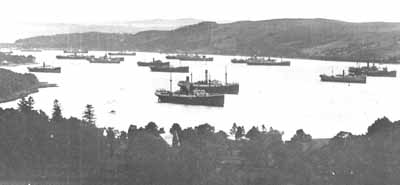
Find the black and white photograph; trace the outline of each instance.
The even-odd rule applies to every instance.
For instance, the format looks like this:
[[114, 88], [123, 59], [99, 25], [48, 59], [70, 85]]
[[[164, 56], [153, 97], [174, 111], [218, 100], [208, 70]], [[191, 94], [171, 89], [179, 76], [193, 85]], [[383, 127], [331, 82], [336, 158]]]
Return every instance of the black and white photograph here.
[[249, 0], [245, 1], [225, 0], [14, 0], [1, 2], [0, 18], [0, 185], [400, 185], [400, 77], [396, 76], [400, 68], [400, 2], [393, 0], [338, 0], [332, 1], [310, 0]]

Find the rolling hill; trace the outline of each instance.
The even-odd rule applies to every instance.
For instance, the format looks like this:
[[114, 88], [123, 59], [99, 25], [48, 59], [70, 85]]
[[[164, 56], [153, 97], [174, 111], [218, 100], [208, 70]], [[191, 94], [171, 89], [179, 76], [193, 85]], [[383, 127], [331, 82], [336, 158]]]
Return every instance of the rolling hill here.
[[21, 47], [48, 48], [81, 48], [103, 50], [129, 50], [175, 52], [189, 52], [236, 55], [251, 55], [278, 56], [331, 60], [384, 60], [396, 63], [400, 56], [400, 23], [371, 22], [367, 23], [354, 23], [324, 19], [275, 19], [262, 21], [243, 21], [221, 24], [213, 22], [203, 22], [196, 24], [182, 27], [169, 31], [145, 31], [134, 34], [106, 33], [93, 32], [42, 36], [16, 40], [16, 44]]

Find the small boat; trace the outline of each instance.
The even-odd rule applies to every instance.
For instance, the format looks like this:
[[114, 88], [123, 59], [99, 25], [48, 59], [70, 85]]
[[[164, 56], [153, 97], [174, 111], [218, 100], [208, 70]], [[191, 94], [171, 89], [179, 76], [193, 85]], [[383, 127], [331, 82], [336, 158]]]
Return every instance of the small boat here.
[[346, 75], [344, 71], [344, 69], [342, 74], [332, 75], [321, 74], [320, 77], [321, 81], [328, 82], [334, 82], [351, 83], [366, 83], [366, 76], [364, 75], [358, 75], [350, 74]]
[[277, 60], [269, 57], [266, 60], [264, 57], [260, 57], [254, 56], [256, 57], [249, 58], [247, 61], [247, 65], [256, 65], [273, 66], [290, 66], [290, 61], [283, 61], [282, 58], [280, 62], [275, 61]]
[[48, 66], [48, 65], [46, 66], [44, 62], [42, 66], [34, 67], [28, 67], [29, 72], [35, 72], [52, 73], [61, 73], [61, 67], [56, 67]]
[[111, 64], [118, 64], [123, 60], [120, 58], [113, 58], [109, 57], [106, 55], [102, 57], [92, 57], [87, 59], [90, 63], [94, 63]]
[[181, 66], [177, 67], [167, 66], [151, 66], [150, 68], [152, 72], [171, 72], [184, 73], [188, 73], [189, 71], [189, 66]]
[[124, 52], [120, 51], [122, 52], [109, 52], [108, 55], [113, 56], [113, 55], [126, 56], [134, 56], [137, 54], [134, 52], [128, 52], [122, 51]]
[[152, 62], [143, 62], [139, 61], [137, 62], [138, 66], [151, 66], [149, 67], [156, 66], [169, 66], [170, 64], [170, 62], [163, 62], [160, 60], [155, 60], [154, 57]]

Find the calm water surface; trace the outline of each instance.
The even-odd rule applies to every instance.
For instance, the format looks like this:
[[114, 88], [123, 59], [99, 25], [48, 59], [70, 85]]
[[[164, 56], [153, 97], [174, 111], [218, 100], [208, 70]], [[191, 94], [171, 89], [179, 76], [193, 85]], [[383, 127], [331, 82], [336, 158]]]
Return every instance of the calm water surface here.
[[[341, 73], [342, 69], [356, 65], [355, 63], [333, 62], [293, 59], [291, 67], [269, 66], [249, 66], [242, 64], [230, 64], [231, 56], [214, 56], [214, 62], [202, 62], [169, 60], [174, 65], [189, 65], [194, 81], [204, 80], [204, 70], [208, 68], [212, 79], [224, 80], [225, 66], [228, 71], [228, 81], [241, 83], [239, 95], [226, 95], [224, 108], [197, 106], [190, 106], [158, 103], [154, 91], [160, 88], [169, 89], [170, 73], [152, 73], [148, 67], [137, 67], [137, 61], [149, 61], [153, 58], [165, 60], [165, 54], [140, 52], [135, 56], [125, 56], [125, 62], [118, 64], [91, 64], [84, 60], [56, 60], [55, 55], [62, 54], [62, 51], [44, 51], [37, 53], [29, 53], [37, 57], [37, 62], [44, 61], [48, 64], [62, 67], [62, 74], [50, 74], [36, 73], [40, 81], [45, 81], [59, 84], [57, 88], [40, 89], [39, 93], [32, 95], [36, 101], [35, 108], [43, 110], [51, 116], [53, 99], [58, 99], [61, 103], [64, 116], [81, 117], [86, 104], [92, 104], [95, 108], [96, 117], [98, 126], [109, 126], [122, 130], [126, 130], [130, 124], [145, 125], [151, 120], [168, 131], [171, 125], [176, 122], [184, 127], [193, 126], [204, 123], [209, 123], [215, 126], [217, 130], [228, 132], [234, 122], [240, 125], [244, 125], [247, 131], [253, 125], [263, 125], [284, 131], [284, 138], [289, 139], [300, 127], [315, 138], [322, 138], [331, 137], [340, 131], [349, 131], [356, 134], [365, 133], [369, 125], [376, 119], [383, 116], [387, 116], [392, 120], [400, 119], [399, 97], [400, 93], [400, 78], [389, 78], [369, 77], [366, 84], [327, 83], [320, 82], [319, 73]], [[189, 74], [172, 74], [174, 91], [178, 89], [177, 81], [184, 80]], [[27, 72], [27, 66], [7, 67], [15, 72]], [[17, 101], [0, 104], [1, 107], [16, 107]], [[395, 69], [400, 72], [400, 65], [386, 65], [391, 69]], [[104, 55], [104, 52], [96, 51], [88, 54]], [[109, 112], [115, 110], [115, 115]]]

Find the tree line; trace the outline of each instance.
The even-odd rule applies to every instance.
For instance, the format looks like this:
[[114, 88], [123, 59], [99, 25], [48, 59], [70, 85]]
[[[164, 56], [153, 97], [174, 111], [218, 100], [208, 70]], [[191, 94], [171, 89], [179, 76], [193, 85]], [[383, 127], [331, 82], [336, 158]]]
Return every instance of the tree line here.
[[[343, 131], [338, 133], [335, 137], [325, 141], [314, 139], [300, 128], [289, 141], [282, 141], [283, 132], [271, 128], [253, 126], [246, 132], [244, 126], [234, 123], [228, 134], [217, 130], [211, 125], [206, 123], [193, 127], [183, 128], [175, 122], [168, 131], [158, 127], [156, 123], [150, 122], [142, 128], [131, 124], [127, 131], [120, 131], [113, 128], [101, 128], [96, 126], [95, 108], [91, 105], [85, 106], [81, 118], [65, 118], [62, 114], [61, 103], [55, 99], [51, 116], [46, 115], [43, 111], [34, 109], [35, 100], [31, 97], [21, 99], [17, 109], [0, 109], [0, 171], [0, 180], [17, 180], [37, 184], [71, 184], [160, 185], [201, 185], [205, 184], [222, 185], [293, 185], [327, 184], [334, 185], [353, 184], [357, 185], [374, 184], [397, 184], [400, 180], [400, 121], [391, 122], [387, 117], [378, 119], [369, 127], [366, 134], [358, 135]], [[167, 132], [173, 137], [170, 146], [161, 135]]]

